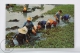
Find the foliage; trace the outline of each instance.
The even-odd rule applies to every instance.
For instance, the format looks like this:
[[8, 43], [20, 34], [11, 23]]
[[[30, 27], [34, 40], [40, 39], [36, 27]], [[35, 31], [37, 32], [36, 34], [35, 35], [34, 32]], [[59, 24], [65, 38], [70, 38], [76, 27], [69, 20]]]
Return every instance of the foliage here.
[[53, 9], [48, 11], [45, 13], [43, 14], [56, 14], [56, 12], [59, 12], [57, 11], [62, 10], [63, 11], [62, 15], [67, 14], [69, 14], [74, 17], [74, 5], [72, 4], [68, 5], [63, 5], [55, 6], [55, 8], [53, 8]]

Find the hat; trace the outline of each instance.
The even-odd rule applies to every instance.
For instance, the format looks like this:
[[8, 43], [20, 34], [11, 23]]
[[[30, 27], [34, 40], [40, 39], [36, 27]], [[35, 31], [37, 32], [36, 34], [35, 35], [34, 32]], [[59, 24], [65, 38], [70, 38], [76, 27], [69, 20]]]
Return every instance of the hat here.
[[27, 10], [26, 6], [25, 8], [24, 6], [23, 10]]
[[47, 23], [50, 23], [50, 21], [47, 21]]
[[30, 17], [28, 17], [27, 20], [32, 21], [32, 18]]
[[51, 25], [54, 21], [53, 19], [49, 19], [48, 21]]
[[27, 27], [24, 27], [19, 29], [18, 28], [18, 32], [22, 34], [26, 34], [28, 31]]

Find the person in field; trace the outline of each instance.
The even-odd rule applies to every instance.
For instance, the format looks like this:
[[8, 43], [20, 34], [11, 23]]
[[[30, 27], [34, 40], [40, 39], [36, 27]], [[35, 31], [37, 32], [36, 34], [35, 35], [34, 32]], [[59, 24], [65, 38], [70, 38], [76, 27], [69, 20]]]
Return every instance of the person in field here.
[[37, 31], [37, 26], [33, 26], [35, 27], [32, 29], [32, 34], [35, 35], [36, 35]]
[[27, 12], [27, 7], [25, 5], [23, 8], [23, 13]]
[[60, 10], [53, 16], [55, 17], [58, 24], [60, 23], [60, 15], [62, 14], [62, 10]]
[[45, 29], [46, 21], [44, 20], [40, 21], [38, 23], [38, 28]]
[[69, 19], [72, 17], [68, 14], [64, 14], [66, 15], [61, 16], [61, 20], [65, 22], [69, 22]]
[[15, 37], [18, 42], [20, 46], [21, 45], [26, 42], [26, 33], [28, 32], [28, 28], [27, 28], [24, 26], [23, 28], [19, 28], [18, 31], [19, 33], [15, 35], [14, 39]]
[[32, 22], [32, 18], [30, 17], [28, 17], [26, 21], [23, 26], [24, 27], [25, 25], [28, 29], [28, 33], [26, 34], [27, 38], [26, 42], [29, 42], [30, 40], [31, 35], [33, 28], [35, 31], [34, 26]]
[[55, 28], [57, 24], [57, 22], [51, 19], [48, 19], [46, 23], [46, 28], [51, 28], [52, 24]]

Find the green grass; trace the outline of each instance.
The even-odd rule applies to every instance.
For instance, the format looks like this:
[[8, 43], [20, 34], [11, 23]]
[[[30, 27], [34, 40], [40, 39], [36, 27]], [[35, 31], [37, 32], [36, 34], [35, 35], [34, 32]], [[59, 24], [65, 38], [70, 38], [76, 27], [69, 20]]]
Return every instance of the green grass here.
[[14, 32], [9, 32], [11, 33], [6, 34], [6, 39], [11, 40], [12, 38], [15, 34]]
[[[34, 45], [30, 43], [27, 44], [27, 43], [23, 45], [19, 46], [14, 46], [14, 48], [34, 48], [32, 47], [37, 48], [74, 48], [74, 23], [69, 23], [69, 24], [63, 27], [58, 26], [58, 27], [50, 29], [44, 30], [40, 30], [41, 33], [45, 33], [42, 35], [42, 38], [46, 38], [46, 40], [42, 40], [38, 42], [33, 41], [33, 43], [36, 45]], [[62, 10], [63, 12], [63, 14], [62, 15], [67, 13], [73, 16], [74, 16], [74, 5], [60, 5], [58, 6], [57, 6], [53, 9], [45, 13], [46, 14], [55, 14], [58, 10]], [[12, 47], [7, 47], [10, 45], [6, 45], [7, 48], [11, 48]], [[13, 35], [11, 34], [6, 34], [9, 35]], [[35, 21], [34, 19], [33, 21]], [[37, 18], [36, 17], [36, 19], [37, 19]]]
[[51, 10], [46, 12], [46, 13], [43, 14], [57, 14], [55, 13], [59, 11], [57, 10], [62, 10], [63, 11], [62, 15], [67, 14], [69, 14], [74, 17], [74, 5], [70, 5], [72, 4], [68, 5], [61, 5], [57, 6]]
[[47, 39], [45, 40], [43, 40], [35, 44], [38, 45], [34, 47], [39, 48], [74, 48], [74, 23], [70, 23], [69, 25], [62, 27], [58, 27], [50, 29], [46, 31], [43, 31], [43, 33], [44, 33], [42, 37]]
[[14, 12], [22, 12], [23, 8], [23, 6], [18, 6], [14, 5], [13, 9], [12, 7], [13, 11]]
[[[17, 6], [16, 4], [12, 4], [13, 7], [12, 8], [13, 11], [11, 12], [22, 12], [23, 10], [23, 6]], [[29, 7], [27, 5], [26, 3], [26, 7]]]
[[34, 22], [39, 18], [37, 17], [35, 17], [31, 20]]
[[[40, 32], [44, 33], [42, 36], [42, 38], [46, 38], [46, 40], [42, 40], [38, 42], [33, 41], [32, 43], [28, 43], [27, 45], [27, 43], [23, 45], [19, 46], [14, 46], [14, 48], [34, 48], [32, 47], [37, 48], [74, 48], [74, 23], [70, 23], [66, 26], [62, 27], [51, 28], [53, 29], [41, 30]], [[8, 48], [12, 48], [11, 47], [7, 47], [10, 45], [5, 46]], [[33, 42], [34, 44], [35, 45], [32, 44]]]
[[36, 16], [34, 16], [32, 20], [33, 22], [37, 20], [39, 17], [37, 14]]

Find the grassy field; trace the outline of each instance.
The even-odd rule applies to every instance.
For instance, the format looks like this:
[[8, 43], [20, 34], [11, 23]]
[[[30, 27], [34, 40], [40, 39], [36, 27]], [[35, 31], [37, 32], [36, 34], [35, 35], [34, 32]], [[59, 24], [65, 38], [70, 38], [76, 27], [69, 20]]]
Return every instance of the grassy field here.
[[59, 27], [53, 28], [42, 32], [44, 33], [42, 37], [45, 38], [47, 39], [39, 42], [35, 44], [38, 45], [35, 47], [40, 48], [73, 48], [74, 46], [74, 23], [69, 23], [69, 25], [63, 27]]
[[62, 10], [63, 11], [62, 15], [67, 14], [69, 14], [74, 17], [74, 5], [61, 5], [57, 6], [51, 10], [47, 12], [43, 13], [46, 14], [57, 14], [55, 13], [59, 10]]
[[[32, 47], [37, 48], [74, 48], [74, 23], [66, 23], [69, 24], [63, 27], [58, 26], [58, 27], [50, 29], [44, 30], [39, 31], [44, 34], [40, 37], [45, 38], [47, 39], [45, 40], [41, 40], [38, 42], [34, 41], [30, 43], [19, 46], [14, 46], [14, 48], [34, 48]], [[61, 9], [63, 12], [63, 14], [62, 15], [67, 13], [73, 16], [74, 18], [74, 5], [59, 5], [61, 6], [57, 6], [53, 9], [45, 13], [46, 14], [54, 14], [59, 10]], [[6, 45], [7, 48], [10, 48], [8, 46], [10, 45]], [[9, 34], [8, 33], [8, 35], [9, 35]]]
[[[42, 40], [38, 42], [33, 41], [33, 42], [19, 46], [14, 46], [14, 48], [33, 48], [33, 45], [34, 45], [34, 48], [74, 48], [74, 23], [70, 23], [67, 26], [64, 26], [64, 27], [56, 27], [56, 28], [48, 29], [46, 31], [45, 30], [41, 30], [41, 33], [45, 33], [42, 35], [42, 38], [46, 38], [46, 40]], [[6, 45], [7, 48], [9, 48], [9, 45]], [[8, 34], [9, 35], [9, 34]], [[11, 35], [11, 34], [10, 35]], [[34, 44], [35, 44], [35, 45]], [[11, 47], [10, 47], [11, 48]]]
[[[38, 47], [37, 45], [38, 49], [39, 47], [46, 48], [73, 48], [74, 46], [74, 23], [69, 23], [67, 26], [54, 28], [50, 30], [44, 31], [43, 30], [44, 35], [41, 37], [48, 38], [46, 40], [42, 41], [41, 40], [38, 44], [37, 42]], [[62, 15], [67, 14], [69, 14], [74, 17], [74, 5], [61, 5], [57, 6], [51, 10], [43, 14], [53, 14], [54, 15], [58, 10], [62, 10], [63, 11]]]

